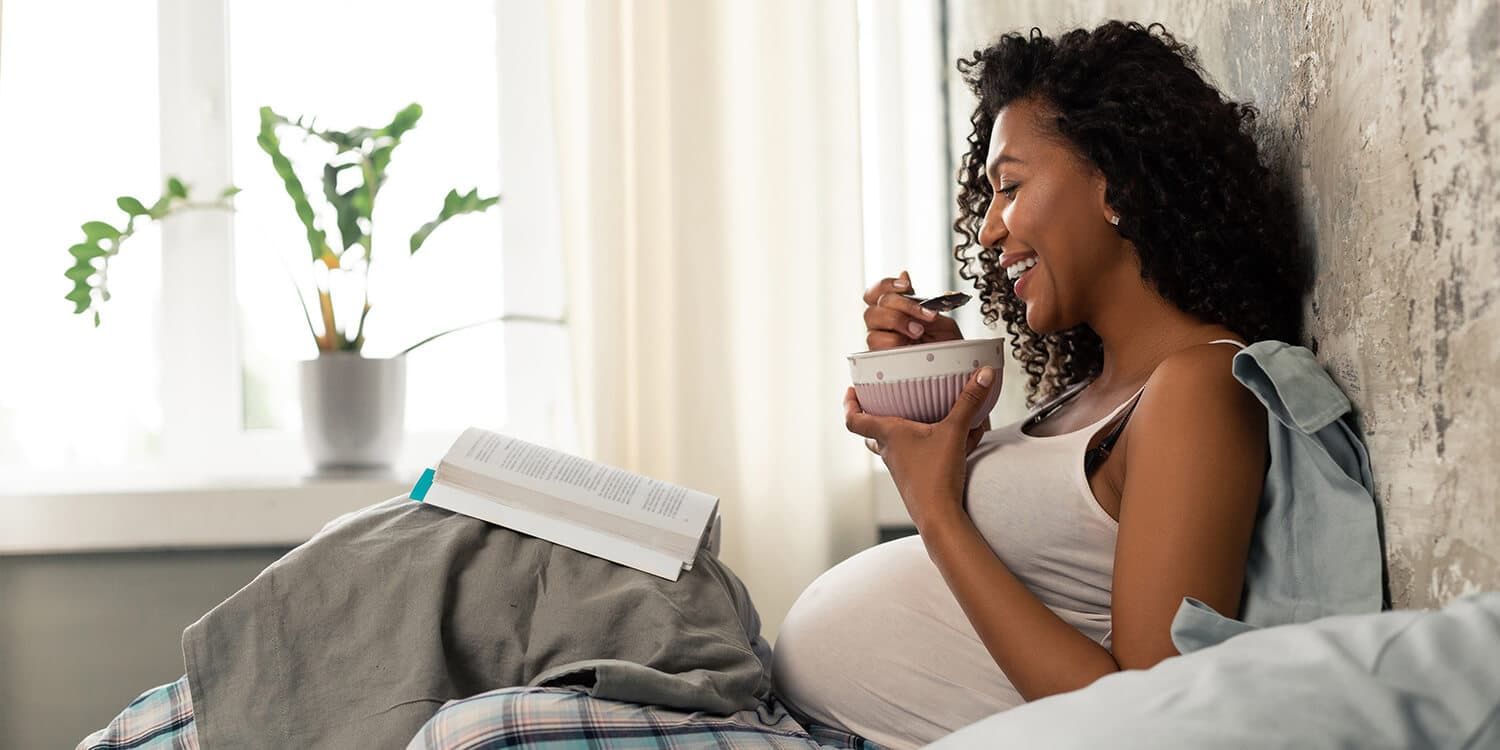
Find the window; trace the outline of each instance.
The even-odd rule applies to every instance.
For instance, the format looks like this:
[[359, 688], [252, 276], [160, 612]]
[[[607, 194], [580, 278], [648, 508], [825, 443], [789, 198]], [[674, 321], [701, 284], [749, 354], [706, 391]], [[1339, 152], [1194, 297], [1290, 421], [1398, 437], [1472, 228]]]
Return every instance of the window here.
[[[423, 345], [408, 360], [406, 469], [435, 461], [461, 428], [477, 423], [569, 450], [574, 446], [569, 365], [551, 164], [536, 139], [547, 90], [536, 78], [547, 20], [540, 4], [458, 3], [425, 6], [401, 2], [134, 0], [90, 5], [90, 22], [80, 24], [74, 4], [5, 0], [0, 50], [0, 110], [0, 233], [7, 251], [0, 293], [11, 366], [0, 368], [0, 470], [35, 488], [127, 482], [173, 483], [208, 477], [297, 474], [306, 471], [296, 387], [297, 362], [316, 353], [287, 271], [310, 281], [306, 245], [287, 197], [254, 139], [261, 105], [337, 128], [384, 124], [401, 106], [419, 101], [425, 115], [399, 148], [377, 203], [366, 355], [384, 357], [439, 331], [506, 314], [512, 322], [479, 325]], [[82, 220], [119, 220], [115, 195], [155, 196], [167, 174], [179, 175], [201, 196], [232, 182], [242, 188], [234, 212], [198, 212], [139, 231], [109, 268], [111, 294], [97, 330], [66, 301], [67, 246], [80, 240]], [[436, 214], [448, 189], [504, 195], [497, 211], [455, 218], [410, 257], [405, 238]], [[282, 138], [299, 155], [315, 147]], [[322, 182], [304, 174], [310, 192]]]
[[925, 296], [952, 289], [959, 280], [951, 252], [953, 234], [951, 230], [953, 167], [949, 163], [944, 69], [943, 3], [912, 3], [899, 0], [859, 0], [857, 10], [859, 27], [862, 195], [864, 219], [866, 286], [907, 269], [918, 293]]
[[81, 23], [72, 4], [35, 0], [7, 0], [3, 6], [4, 41], [0, 46], [0, 144], [0, 312], [5, 333], [0, 371], [0, 474], [13, 477], [25, 471], [55, 472], [83, 467], [126, 467], [159, 458], [163, 411], [158, 390], [159, 233], [151, 226], [134, 236], [108, 270], [114, 296], [97, 331], [64, 297], [72, 284], [62, 275], [71, 262], [65, 248], [84, 240], [79, 224], [98, 218], [118, 225], [117, 195], [151, 193], [160, 187], [156, 2], [152, 0], [129, 0], [98, 4], [89, 23]]
[[[322, 127], [343, 130], [359, 125], [378, 127], [412, 101], [423, 105], [422, 119], [397, 148], [376, 206], [366, 355], [388, 356], [432, 334], [502, 314], [499, 211], [459, 217], [441, 228], [415, 256], [406, 250], [409, 234], [436, 215], [449, 188], [494, 195], [498, 186], [499, 140], [495, 5], [475, 2], [423, 4], [396, 0], [350, 4], [342, 0], [260, 0], [229, 5], [230, 143], [236, 185], [244, 188], [234, 221], [235, 279], [239, 304], [246, 429], [294, 430], [301, 426], [296, 361], [317, 355], [306, 322], [293, 297], [288, 269], [310, 280], [309, 249], [285, 191], [255, 139], [261, 105], [289, 117], [313, 116]], [[506, 421], [504, 392], [487, 385], [503, 381], [501, 327], [492, 324], [443, 337], [414, 351], [408, 362], [408, 428], [436, 431], [472, 423], [498, 425]], [[314, 140], [301, 143], [289, 130], [282, 142], [310, 193], [319, 193], [320, 167], [333, 148]], [[360, 290], [351, 287], [339, 315], [339, 320], [357, 320]], [[324, 215], [319, 222], [335, 238], [335, 217]], [[315, 194], [313, 206], [326, 206]]]

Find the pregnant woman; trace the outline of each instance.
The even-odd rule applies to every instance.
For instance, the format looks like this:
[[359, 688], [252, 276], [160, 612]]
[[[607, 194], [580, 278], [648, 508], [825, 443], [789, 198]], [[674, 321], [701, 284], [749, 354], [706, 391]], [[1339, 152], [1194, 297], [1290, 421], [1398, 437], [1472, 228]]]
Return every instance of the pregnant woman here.
[[[957, 259], [978, 290], [986, 323], [1004, 319], [1012, 351], [1026, 373], [1029, 415], [1011, 424], [964, 434], [967, 418], [931, 425], [865, 414], [850, 389], [845, 400], [847, 423], [886, 463], [919, 534], [871, 548], [832, 568], [804, 592], [779, 630], [773, 671], [778, 692], [797, 713], [895, 748], [922, 745], [992, 713], [1178, 655], [1168, 630], [1183, 598], [1190, 595], [1233, 618], [1240, 603], [1248, 552], [1268, 464], [1266, 408], [1232, 375], [1231, 360], [1244, 344], [1265, 338], [1297, 342], [1300, 308], [1291, 213], [1279, 203], [1250, 131], [1256, 111], [1226, 99], [1200, 74], [1192, 51], [1158, 28], [1111, 23], [1050, 38], [1009, 34], [958, 65], [979, 100], [960, 173]], [[905, 273], [874, 285], [865, 295], [868, 347], [876, 349], [961, 338], [954, 321], [925, 312], [906, 296], [912, 282]], [[978, 398], [989, 385], [974, 378], [965, 397]]]
[[[526, 747], [570, 741], [606, 749], [672, 736], [673, 747], [917, 747], [1000, 711], [1177, 655], [1171, 628], [1186, 596], [1232, 619], [1255, 607], [1255, 572], [1267, 569], [1257, 508], [1285, 479], [1267, 469], [1281, 429], [1230, 366], [1249, 342], [1298, 341], [1301, 288], [1292, 221], [1251, 138], [1254, 109], [1225, 99], [1200, 73], [1193, 51], [1160, 28], [1113, 22], [1057, 37], [1010, 34], [958, 64], [979, 100], [961, 169], [955, 257], [978, 291], [986, 324], [1003, 319], [1025, 379], [1030, 414], [1008, 426], [967, 430], [980, 398], [1001, 385], [997, 372], [977, 372], [946, 421], [928, 424], [865, 414], [851, 391], [845, 395], [846, 422], [885, 462], [919, 533], [858, 553], [815, 580], [789, 612], [771, 654], [745, 588], [710, 554], [675, 584], [405, 498], [394, 498], [337, 520], [188, 629], [183, 640], [189, 675], [143, 696], [83, 747], [297, 746]], [[917, 308], [905, 273], [866, 292], [867, 345], [874, 349], [961, 338], [953, 320]], [[1345, 412], [1349, 405], [1309, 355], [1295, 375], [1336, 395]], [[1301, 579], [1279, 594], [1297, 613], [1317, 610]], [[1324, 539], [1304, 532], [1297, 541], [1310, 550]]]

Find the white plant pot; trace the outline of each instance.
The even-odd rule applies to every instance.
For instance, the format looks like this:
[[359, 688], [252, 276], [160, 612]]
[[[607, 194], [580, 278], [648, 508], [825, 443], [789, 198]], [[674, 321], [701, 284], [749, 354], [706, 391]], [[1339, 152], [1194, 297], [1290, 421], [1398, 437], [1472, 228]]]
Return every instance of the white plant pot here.
[[317, 358], [300, 363], [301, 397], [304, 443], [318, 475], [382, 475], [390, 473], [401, 446], [404, 430], [406, 363], [405, 356], [383, 359], [365, 358], [356, 352], [325, 352]]

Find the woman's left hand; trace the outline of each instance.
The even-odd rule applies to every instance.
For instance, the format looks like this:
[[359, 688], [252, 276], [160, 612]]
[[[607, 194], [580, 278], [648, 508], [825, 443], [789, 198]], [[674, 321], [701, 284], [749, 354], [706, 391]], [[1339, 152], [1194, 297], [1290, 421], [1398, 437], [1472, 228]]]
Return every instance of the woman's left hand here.
[[876, 416], [864, 412], [852, 387], [846, 390], [844, 401], [847, 430], [866, 438], [866, 444], [884, 460], [913, 521], [920, 531], [934, 519], [963, 513], [963, 495], [967, 470], [966, 459], [989, 426], [988, 420], [973, 430], [967, 428], [994, 385], [994, 370], [987, 366], [974, 371], [946, 418], [936, 423], [924, 423], [891, 416]]

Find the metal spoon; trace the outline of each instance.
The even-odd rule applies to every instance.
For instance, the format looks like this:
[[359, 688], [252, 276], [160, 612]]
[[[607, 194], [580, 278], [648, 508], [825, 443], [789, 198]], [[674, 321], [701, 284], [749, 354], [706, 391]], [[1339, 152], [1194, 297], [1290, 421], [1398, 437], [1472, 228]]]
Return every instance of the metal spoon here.
[[903, 295], [911, 298], [918, 303], [921, 307], [941, 313], [950, 311], [966, 304], [971, 298], [969, 294], [953, 291], [949, 291], [926, 299], [915, 297], [909, 292]]

